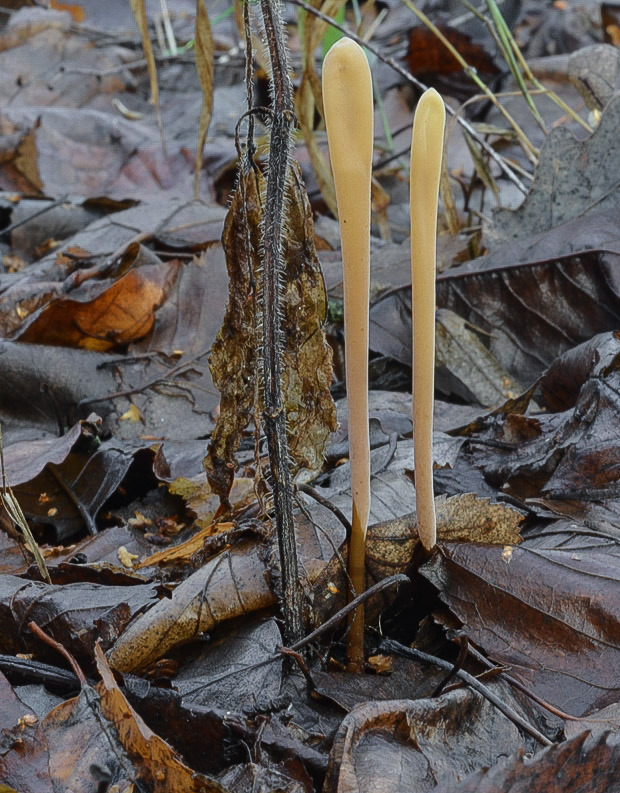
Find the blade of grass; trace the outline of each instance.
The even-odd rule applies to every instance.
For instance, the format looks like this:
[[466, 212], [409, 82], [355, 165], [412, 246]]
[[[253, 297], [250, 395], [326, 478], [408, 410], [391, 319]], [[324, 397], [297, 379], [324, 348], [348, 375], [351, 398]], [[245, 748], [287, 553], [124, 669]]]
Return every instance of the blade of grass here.
[[6, 475], [3, 452], [2, 433], [0, 428], [0, 466], [2, 478], [2, 488], [0, 494], [0, 500], [4, 506], [10, 518], [17, 527], [23, 536], [26, 545], [32, 554], [38, 569], [44, 581], [51, 584], [52, 582], [46, 564], [21, 508], [12, 490], [7, 482]]
[[214, 66], [214, 41], [208, 13], [204, 4], [204, 0], [198, 0], [197, 5], [196, 28], [196, 47], [195, 52], [196, 66], [203, 97], [203, 102], [200, 119], [194, 178], [194, 199], [199, 199], [199, 182], [204, 148], [213, 110]]
[[159, 98], [159, 90], [155, 58], [149, 33], [146, 9], [145, 0], [130, 0], [131, 7], [133, 12], [140, 32], [143, 49], [147, 63], [147, 69], [149, 77], [152, 99], [156, 112], [157, 123], [164, 155], [166, 155], [166, 150]]
[[[325, 21], [337, 28], [346, 35], [371, 52], [403, 78], [407, 82], [423, 92], [428, 88], [391, 57], [386, 56], [373, 44], [365, 41], [353, 31], [326, 17], [318, 10], [314, 8], [303, 0], [289, 0], [292, 4]], [[468, 131], [477, 142], [494, 161], [505, 175], [517, 188], [520, 192], [526, 195], [528, 190], [505, 159], [494, 150], [492, 146], [481, 137], [467, 120], [458, 115], [452, 107], [446, 105], [447, 112], [456, 119], [458, 124], [464, 129]]]
[[439, 39], [461, 66], [466, 73], [494, 105], [512, 127], [525, 154], [534, 166], [537, 162], [538, 152], [520, 126], [512, 116], [497, 99], [495, 95], [478, 75], [475, 69], [470, 66], [458, 51], [424, 13], [420, 10], [409, 0], [403, 0], [404, 3], [429, 30]]

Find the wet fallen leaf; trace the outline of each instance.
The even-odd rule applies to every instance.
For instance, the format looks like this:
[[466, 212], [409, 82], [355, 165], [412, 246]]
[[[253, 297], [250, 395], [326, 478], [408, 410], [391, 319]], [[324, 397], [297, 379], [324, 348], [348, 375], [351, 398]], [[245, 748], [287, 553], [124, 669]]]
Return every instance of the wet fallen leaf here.
[[53, 793], [54, 787], [49, 768], [49, 751], [44, 733], [39, 720], [31, 709], [20, 700], [4, 675], [0, 671], [0, 711], [2, 715], [3, 747], [0, 756], [0, 792], [4, 785], [17, 789], [21, 793]]
[[4, 627], [0, 639], [1, 652], [14, 653], [35, 650], [38, 658], [44, 660], [50, 657], [52, 664], [58, 657], [46, 646], [23, 630], [23, 623], [32, 620], [74, 655], [78, 660], [87, 664], [91, 662], [95, 639], [99, 637], [105, 625], [110, 644], [122, 631], [131, 617], [155, 599], [153, 588], [147, 584], [113, 586], [85, 583], [74, 583], [63, 585], [52, 585], [22, 579], [15, 576], [0, 576], [0, 613]]
[[277, 597], [270, 587], [268, 567], [257, 552], [255, 544], [246, 542], [221, 553], [183, 581], [175, 590], [171, 599], [163, 600], [130, 625], [108, 655], [111, 667], [122, 672], [141, 670], [160, 658], [175, 646], [200, 636], [222, 621], [274, 605]]
[[573, 739], [551, 747], [531, 757], [524, 757], [522, 752], [505, 760], [494, 767], [477, 771], [459, 784], [440, 784], [436, 789], [436, 793], [538, 793], [543, 790], [547, 793], [563, 793], [575, 791], [582, 793], [607, 793], [617, 786], [618, 765], [620, 761], [620, 740], [618, 735], [606, 733], [595, 739], [589, 738], [587, 733], [582, 733]]
[[154, 793], [168, 793], [172, 790], [182, 790], [188, 793], [226, 793], [226, 789], [215, 781], [195, 772], [184, 764], [178, 755], [159, 736], [152, 732], [129, 704], [119, 688], [103, 653], [97, 644], [95, 651], [97, 666], [102, 681], [98, 688], [101, 699], [101, 712], [116, 729], [119, 742], [133, 763], [136, 779], [146, 783]]
[[511, 672], [542, 698], [572, 715], [581, 716], [616, 701], [620, 692], [620, 586], [618, 545], [614, 541], [592, 537], [562, 548], [528, 547], [527, 541], [514, 548], [508, 558], [499, 546], [449, 543], [422, 569], [422, 573], [439, 589], [441, 598], [461, 621], [468, 636], [494, 660], [511, 668]]
[[437, 699], [408, 700], [365, 703], [356, 707], [343, 721], [335, 737], [324, 789], [325, 793], [402, 793], [414, 789], [422, 793], [433, 790], [439, 780], [449, 780], [453, 784], [481, 765], [493, 765], [504, 755], [517, 751], [523, 745], [517, 728], [488, 702], [473, 692], [458, 691]]
[[595, 131], [584, 141], [577, 140], [573, 134], [560, 125], [551, 130], [541, 150], [533, 184], [522, 206], [516, 210], [500, 210], [494, 213], [491, 236], [495, 243], [517, 239], [526, 239], [532, 235], [558, 226], [577, 217], [583, 218], [619, 206], [618, 171], [610, 165], [620, 157], [620, 144], [616, 132], [620, 123], [620, 96], [616, 95], [608, 104]]
[[148, 265], [132, 270], [111, 284], [106, 283], [95, 285], [98, 295], [85, 300], [74, 293], [75, 297], [53, 301], [30, 319], [26, 326], [15, 336], [19, 341], [24, 342], [76, 347], [105, 351], [126, 345], [147, 335], [155, 321], [155, 311], [164, 301], [177, 275], [179, 262], [157, 265]]

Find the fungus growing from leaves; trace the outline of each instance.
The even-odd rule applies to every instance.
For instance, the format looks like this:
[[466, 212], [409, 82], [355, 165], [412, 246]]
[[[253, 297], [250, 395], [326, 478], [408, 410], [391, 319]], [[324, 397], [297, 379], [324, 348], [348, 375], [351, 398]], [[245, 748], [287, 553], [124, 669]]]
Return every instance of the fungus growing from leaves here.
[[[352, 529], [348, 562], [349, 575], [356, 595], [365, 590], [365, 545], [370, 506], [370, 454], [368, 412], [368, 334], [371, 186], [373, 143], [373, 100], [370, 68], [362, 48], [351, 39], [342, 38], [329, 50], [323, 65], [323, 103], [339, 216], [344, 272], [344, 316], [348, 417], [353, 509]], [[347, 651], [350, 670], [361, 670], [363, 662], [364, 614], [361, 606], [356, 613], [350, 628]]]
[[416, 506], [419, 537], [425, 549], [431, 551], [436, 542], [436, 522], [433, 483], [433, 406], [435, 359], [435, 301], [437, 208], [445, 123], [445, 106], [436, 89], [428, 89], [419, 100], [414, 119], [411, 156], [410, 193], [411, 220], [412, 301], [413, 365], [413, 410]]

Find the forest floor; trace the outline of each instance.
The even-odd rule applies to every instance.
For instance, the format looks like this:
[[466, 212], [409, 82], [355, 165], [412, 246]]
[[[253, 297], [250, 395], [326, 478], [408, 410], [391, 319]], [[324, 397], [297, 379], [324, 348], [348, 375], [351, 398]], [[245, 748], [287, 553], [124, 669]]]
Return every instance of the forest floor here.
[[[299, 1], [283, 3], [297, 120], [294, 155], [304, 182], [286, 228], [284, 292], [291, 323], [310, 312], [326, 337], [295, 324], [283, 360], [294, 473], [295, 526], [309, 638], [297, 652], [282, 646], [281, 585], [265, 436], [255, 429], [259, 350], [252, 348], [252, 279], [238, 280], [246, 229], [257, 251], [262, 207], [234, 199], [239, 155], [247, 145], [247, 94], [242, 2], [207, 0], [208, 26], [192, 0], [145, 3], [157, 84], [129, 0], [83, 1], [44, 8], [6, 2], [0, 12], [0, 406], [4, 482], [0, 520], [0, 792], [210, 791], [311, 793], [620, 792], [620, 14], [613, 4], [506, 0], [476, 8], [450, 0], [421, 6], [466, 63], [467, 69], [404, 2], [351, 4], [314, 2], [367, 41], [375, 95], [369, 380], [372, 496], [367, 548], [366, 660], [362, 674], [346, 672], [347, 535], [352, 512], [344, 359], [342, 259], [318, 88], [323, 55], [338, 33], [304, 12]], [[434, 467], [438, 544], [428, 555], [417, 540], [413, 467], [409, 154], [416, 101], [425, 85], [437, 88], [449, 109], [438, 230]], [[218, 421], [235, 458], [224, 508], [204, 470]], [[267, 55], [260, 45], [260, 5], [251, 4], [255, 105], [270, 106]], [[255, 115], [256, 162], [268, 174], [269, 111]], [[195, 180], [200, 112], [212, 104], [209, 130]], [[214, 352], [228, 304], [225, 357]], [[213, 380], [235, 390], [242, 380], [248, 393], [222, 397]], [[323, 271], [310, 288], [300, 258]], [[306, 352], [317, 340], [323, 356], [321, 365]], [[521, 66], [502, 55], [499, 33]]]

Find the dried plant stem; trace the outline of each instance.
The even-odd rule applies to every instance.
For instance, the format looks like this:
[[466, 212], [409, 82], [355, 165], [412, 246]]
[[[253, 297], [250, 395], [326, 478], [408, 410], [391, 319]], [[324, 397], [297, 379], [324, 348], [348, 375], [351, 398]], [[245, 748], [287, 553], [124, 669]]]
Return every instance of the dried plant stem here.
[[303, 638], [303, 591], [301, 586], [294, 529], [292, 477], [289, 468], [288, 443], [286, 433], [286, 412], [282, 394], [281, 362], [283, 346], [281, 319], [282, 238], [285, 209], [285, 192], [294, 120], [292, 90], [290, 82], [279, 0], [261, 0], [261, 8], [272, 73], [273, 113], [271, 123], [270, 151], [263, 225], [263, 284], [262, 293], [264, 421], [272, 478], [275, 518], [279, 549], [282, 580], [282, 596], [281, 607], [284, 620], [284, 642], [290, 646]]

